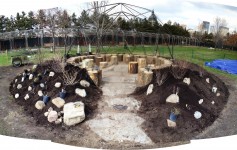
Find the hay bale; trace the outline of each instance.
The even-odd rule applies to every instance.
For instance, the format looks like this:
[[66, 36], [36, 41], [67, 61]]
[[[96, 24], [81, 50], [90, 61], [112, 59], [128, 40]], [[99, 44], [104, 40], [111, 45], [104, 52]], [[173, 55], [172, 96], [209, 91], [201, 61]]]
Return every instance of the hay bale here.
[[144, 74], [145, 68], [138, 68], [138, 74], [137, 79], [137, 83], [139, 86], [143, 86], [144, 85], [144, 81], [143, 77], [144, 79]]
[[135, 61], [139, 60], [137, 59], [140, 58], [140, 56], [138, 55], [134, 55], [134, 56], [133, 60]]
[[110, 64], [113, 65], [117, 65], [118, 63], [118, 57], [114, 55], [112, 56], [111, 57]]
[[92, 59], [84, 59], [82, 63], [82, 68], [87, 68], [85, 69], [92, 68], [94, 65], [94, 60]]
[[149, 84], [151, 81], [153, 77], [153, 73], [154, 72], [150, 71], [145, 70], [144, 73], [143, 81], [144, 79], [143, 84], [145, 85]]
[[127, 64], [131, 61], [132, 61], [133, 56], [131, 55], [127, 55], [129, 54], [125, 55], [124, 54], [123, 62]]
[[109, 62], [111, 61], [111, 56], [113, 55], [109, 54], [105, 54], [107, 55], [104, 57], [106, 57], [106, 61]]
[[100, 68], [102, 69], [108, 67], [108, 62], [100, 62]]
[[146, 64], [146, 59], [144, 58], [138, 58], [137, 63], [138, 61], [138, 67], [141, 68], [145, 68]]
[[100, 54], [100, 57], [104, 58], [103, 59], [103, 61], [106, 61], [106, 54]]
[[154, 56], [147, 56], [146, 60], [147, 64], [154, 64]]
[[93, 71], [88, 71], [90, 77], [93, 81], [95, 84], [95, 85], [99, 86], [101, 84], [102, 78], [102, 70], [91, 70]]

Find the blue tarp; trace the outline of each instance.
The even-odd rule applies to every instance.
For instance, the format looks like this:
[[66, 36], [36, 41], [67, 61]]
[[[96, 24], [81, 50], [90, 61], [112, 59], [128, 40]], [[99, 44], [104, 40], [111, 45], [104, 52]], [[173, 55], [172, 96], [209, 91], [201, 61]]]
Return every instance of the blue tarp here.
[[205, 65], [213, 68], [228, 72], [228, 73], [237, 75], [237, 60], [233, 60], [221, 59], [217, 59], [219, 60], [215, 60], [211, 62], [205, 62]]

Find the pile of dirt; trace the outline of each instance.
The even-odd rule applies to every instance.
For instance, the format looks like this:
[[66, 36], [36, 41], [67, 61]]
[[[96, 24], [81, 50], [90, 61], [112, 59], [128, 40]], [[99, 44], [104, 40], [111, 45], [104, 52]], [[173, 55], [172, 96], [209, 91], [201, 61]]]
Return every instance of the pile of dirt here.
[[[218, 117], [220, 113], [224, 107], [228, 99], [229, 93], [227, 88], [225, 84], [218, 78], [214, 75], [209, 73], [202, 68], [194, 64], [180, 61], [175, 61], [173, 66], [157, 70], [153, 70], [153, 78], [151, 82], [147, 85], [142, 87], [138, 87], [131, 95], [142, 102], [141, 107], [138, 114], [146, 120], [143, 124], [143, 128], [151, 139], [155, 142], [169, 142], [184, 141], [189, 140], [194, 137], [199, 133], [203, 131], [206, 127], [210, 126]], [[174, 108], [180, 110], [180, 115], [177, 116], [176, 127], [168, 127], [167, 121], [170, 117], [170, 113]], [[172, 94], [176, 94], [174, 93], [178, 92], [179, 99], [179, 103], [170, 103], [166, 102], [166, 98]], [[154, 85], [153, 92], [147, 96], [147, 89], [150, 84]], [[202, 115], [201, 118], [197, 119], [194, 116], [195, 111], [199, 111]], [[189, 85], [183, 82], [184, 77], [190, 78], [191, 82]], [[213, 86], [217, 87], [217, 91], [215, 94], [212, 90]], [[185, 63], [185, 68], [181, 66]], [[200, 99], [203, 99], [203, 102], [201, 103]], [[173, 67], [177, 65], [180, 67]]]
[[[27, 114], [35, 118], [37, 124], [54, 127], [59, 127], [63, 125], [61, 124], [49, 123], [46, 116], [44, 115], [45, 111], [46, 113], [51, 106], [55, 111], [60, 112], [63, 110], [63, 107], [61, 108], [56, 107], [52, 102], [53, 98], [59, 97], [59, 93], [63, 88], [66, 92], [65, 103], [81, 101], [85, 104], [85, 112], [86, 118], [91, 117], [94, 111], [97, 107], [97, 101], [101, 98], [102, 92], [94, 83], [89, 76], [86, 69], [82, 69], [78, 67], [68, 64], [66, 64], [64, 71], [72, 75], [75, 73], [77, 73], [74, 81], [78, 81], [75, 84], [69, 85], [64, 82], [63, 73], [56, 66], [60, 67], [57, 64], [51, 65], [56, 62], [48, 61], [41, 65], [37, 65], [36, 69], [30, 69], [24, 70], [24, 72], [16, 76], [10, 84], [9, 90], [16, 102], [18, 104], [22, 106]], [[49, 102], [47, 103], [45, 107], [41, 110], [36, 109], [35, 105], [37, 101], [42, 100], [42, 96], [39, 96], [38, 93], [39, 90], [41, 90], [45, 96], [46, 93], [50, 98]], [[86, 93], [86, 97], [82, 97], [75, 93], [75, 88], [85, 89]], [[85, 87], [81, 86], [80, 81], [85, 80], [90, 83], [90, 87]], [[40, 74], [41, 75], [40, 79], [38, 83], [34, 83], [34, 79]], [[56, 89], [55, 84], [56, 82], [61, 82], [61, 87]], [[48, 75], [51, 71], [55, 73], [53, 77]], [[34, 75], [33, 79], [30, 80], [29, 77], [30, 73]], [[17, 87], [18, 83], [22, 85], [22, 88], [18, 89]], [[30, 99], [25, 100], [24, 98], [28, 94]], [[15, 98], [15, 93], [19, 93], [19, 97]], [[39, 83], [44, 83], [44, 87], [42, 88]], [[28, 89], [31, 85], [32, 89], [30, 92]], [[21, 81], [24, 76], [26, 77], [23, 82]], [[63, 116], [63, 112], [61, 115]]]

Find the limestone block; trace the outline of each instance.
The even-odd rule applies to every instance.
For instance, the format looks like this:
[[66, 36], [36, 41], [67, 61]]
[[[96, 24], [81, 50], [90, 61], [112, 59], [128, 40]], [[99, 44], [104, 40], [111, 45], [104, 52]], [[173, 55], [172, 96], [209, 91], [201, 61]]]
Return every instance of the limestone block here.
[[57, 112], [53, 110], [52, 112], [51, 110], [48, 114], [47, 118], [50, 123], [51, 123], [57, 120], [58, 118]]
[[166, 98], [166, 102], [173, 103], [179, 103], [179, 96], [176, 94], [172, 94]]
[[77, 124], [81, 122], [85, 119], [84, 104], [85, 103], [83, 103], [79, 101], [80, 102], [76, 102], [72, 103], [72, 102], [65, 104], [63, 109], [64, 115], [64, 120], [63, 118], [64, 124], [66, 124], [68, 126], [72, 126]]
[[82, 97], [86, 97], [86, 93], [85, 89], [83, 89], [77, 88], [76, 90], [75, 88], [75, 93]]
[[153, 91], [153, 89], [154, 85], [152, 84], [151, 83], [148, 87], [147, 91], [147, 95], [151, 94]]
[[81, 86], [85, 87], [89, 87], [90, 85], [90, 83], [85, 80], [81, 80], [80, 83]]
[[168, 127], [172, 127], [172, 128], [176, 127], [176, 122], [173, 121], [169, 119], [167, 119], [167, 123]]
[[56, 107], [60, 108], [64, 106], [65, 102], [65, 100], [61, 99], [63, 98], [57, 97], [53, 99], [52, 102]]
[[40, 100], [36, 102], [35, 106], [38, 110], [42, 110], [45, 106], [45, 103], [42, 101]]
[[191, 81], [190, 78], [184, 78], [183, 81], [185, 83], [189, 85], [190, 85]]

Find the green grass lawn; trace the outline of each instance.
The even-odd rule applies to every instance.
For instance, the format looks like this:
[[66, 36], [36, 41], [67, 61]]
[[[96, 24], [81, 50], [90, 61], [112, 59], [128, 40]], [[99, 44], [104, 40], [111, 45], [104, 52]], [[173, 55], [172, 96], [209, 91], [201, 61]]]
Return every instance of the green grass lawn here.
[[[204, 66], [204, 62], [211, 61], [217, 59], [233, 59], [237, 60], [237, 51], [221, 50], [207, 49], [209, 48], [203, 47], [179, 46], [174, 46], [174, 58], [177, 59], [186, 60], [193, 63], [197, 64], [203, 67], [207, 70], [215, 74], [219, 74], [230, 78], [237, 79], [237, 75], [232, 75], [222, 71], [208, 67]], [[141, 54], [154, 55], [157, 49], [157, 53], [161, 56], [168, 57], [170, 57], [169, 51], [167, 46], [144, 46], [138, 45], [136, 46], [128, 46], [129, 50], [124, 48], [123, 46], [114, 46], [112, 47], [108, 46], [104, 46], [102, 50], [99, 52], [104, 53], [126, 53]], [[6, 54], [6, 52], [2, 53], [0, 53], [0, 66], [6, 66], [11, 65], [11, 56], [18, 55], [24, 53], [24, 50], [19, 50], [17, 51], [11, 51]], [[55, 54], [50, 52], [50, 49], [46, 49], [42, 48], [43, 56], [43, 57], [48, 59], [53, 58]], [[69, 54], [74, 55], [76, 55], [77, 50], [77, 46], [73, 46]], [[80, 46], [82, 54], [83, 53], [88, 51], [88, 47], [82, 46], [81, 47]], [[55, 49], [63, 54], [64, 53], [64, 49], [62, 48]], [[95, 47], [92, 47], [92, 52], [95, 53]], [[34, 63], [37, 60], [33, 60]]]

